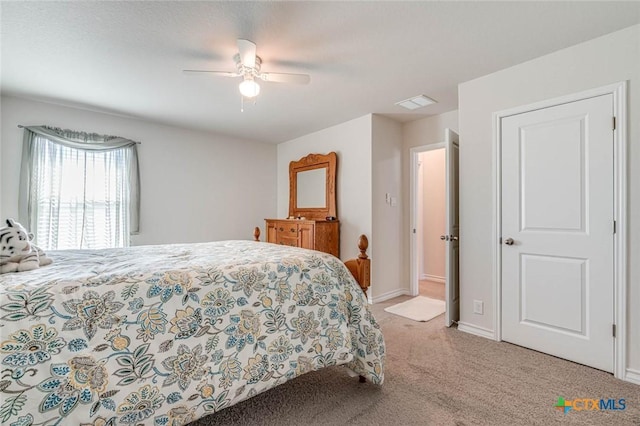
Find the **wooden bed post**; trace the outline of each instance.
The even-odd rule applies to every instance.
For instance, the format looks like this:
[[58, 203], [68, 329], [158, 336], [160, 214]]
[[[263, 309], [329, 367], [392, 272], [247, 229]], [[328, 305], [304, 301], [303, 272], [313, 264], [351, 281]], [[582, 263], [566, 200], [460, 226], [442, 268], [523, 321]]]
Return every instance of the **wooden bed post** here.
[[[370, 285], [370, 267], [371, 261], [366, 253], [368, 246], [368, 238], [363, 234], [358, 238], [358, 246], [360, 253], [357, 259], [348, 260], [345, 264], [356, 280], [362, 289], [365, 295], [367, 295], [367, 291]], [[366, 383], [366, 378], [360, 374], [359, 379], [359, 383]]]
[[360, 253], [356, 259], [351, 259], [346, 261], [345, 264], [361, 287], [366, 296], [370, 283], [370, 275], [371, 261], [366, 253], [368, 246], [368, 238], [363, 234], [358, 238], [358, 246]]
[[260, 240], [260, 234], [261, 232], [259, 227], [255, 227], [254, 230], [253, 234], [254, 238], [254, 241], [259, 242]]
[[[370, 273], [371, 261], [366, 253], [368, 246], [368, 238], [363, 234], [358, 238], [358, 246], [360, 253], [356, 259], [351, 259], [345, 262], [345, 264], [360, 286], [366, 296], [370, 283]], [[366, 378], [361, 375], [359, 377], [359, 383], [366, 383]]]

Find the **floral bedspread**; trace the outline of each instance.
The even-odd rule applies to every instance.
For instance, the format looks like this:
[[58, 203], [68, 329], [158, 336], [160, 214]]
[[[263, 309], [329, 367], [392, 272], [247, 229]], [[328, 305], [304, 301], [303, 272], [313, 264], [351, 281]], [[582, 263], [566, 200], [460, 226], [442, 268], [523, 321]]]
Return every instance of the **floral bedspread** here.
[[359, 287], [342, 262], [332, 256], [318, 252], [249, 241], [226, 241], [210, 243], [132, 247], [127, 249], [50, 252], [55, 263], [37, 270], [0, 276], [0, 423], [14, 425], [182, 425], [220, 410], [305, 373], [327, 366], [345, 364], [374, 383], [382, 384], [385, 353], [383, 337]]

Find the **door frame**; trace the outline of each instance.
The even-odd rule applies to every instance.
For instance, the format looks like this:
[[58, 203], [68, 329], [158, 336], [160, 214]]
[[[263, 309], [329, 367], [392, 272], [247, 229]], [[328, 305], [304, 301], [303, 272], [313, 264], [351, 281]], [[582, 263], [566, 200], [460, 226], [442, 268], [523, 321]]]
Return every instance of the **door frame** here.
[[615, 119], [615, 128], [613, 132], [614, 154], [614, 219], [616, 223], [616, 231], [614, 235], [614, 269], [613, 273], [614, 301], [614, 317], [612, 321], [616, 326], [616, 335], [614, 341], [614, 377], [626, 380], [627, 322], [626, 304], [627, 300], [627, 265], [628, 261], [627, 246], [627, 193], [627, 81], [618, 83], [497, 112], [493, 113], [493, 164], [492, 168], [494, 205], [492, 230], [493, 260], [493, 285], [494, 307], [493, 318], [495, 327], [494, 340], [502, 341], [502, 302], [501, 298], [502, 282], [501, 236], [502, 221], [501, 212], [502, 208], [501, 168], [502, 146], [501, 123], [502, 119], [514, 115], [609, 94], [613, 95], [613, 115]]
[[[419, 294], [418, 273], [417, 251], [418, 247], [417, 240], [417, 235], [415, 231], [417, 228], [418, 209], [416, 181], [418, 176], [418, 155], [421, 153], [439, 149], [446, 149], [446, 142], [424, 145], [410, 148], [410, 219], [409, 223], [410, 243], [410, 296], [416, 296]], [[446, 170], [448, 170], [448, 164], [445, 164]]]

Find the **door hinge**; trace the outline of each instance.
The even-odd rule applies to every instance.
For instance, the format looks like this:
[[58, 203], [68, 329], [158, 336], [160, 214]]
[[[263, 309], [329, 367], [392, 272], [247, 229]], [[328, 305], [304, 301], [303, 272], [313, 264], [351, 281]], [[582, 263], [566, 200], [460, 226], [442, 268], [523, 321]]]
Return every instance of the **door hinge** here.
[[615, 339], [616, 336], [616, 324], [612, 324], [612, 334]]
[[616, 117], [614, 117], [616, 116], [612, 117], [612, 130], [616, 130]]
[[413, 232], [415, 234], [416, 234], [416, 230], [414, 227]]
[[616, 234], [617, 230], [617, 223], [614, 219], [613, 224], [613, 234]]

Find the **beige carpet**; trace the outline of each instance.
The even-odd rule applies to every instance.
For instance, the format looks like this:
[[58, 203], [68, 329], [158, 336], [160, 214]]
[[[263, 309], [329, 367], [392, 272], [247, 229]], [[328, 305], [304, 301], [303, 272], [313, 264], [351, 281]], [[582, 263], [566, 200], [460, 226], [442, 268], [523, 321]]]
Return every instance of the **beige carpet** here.
[[428, 321], [444, 313], [445, 311], [445, 301], [433, 299], [423, 296], [417, 296], [408, 300], [385, 308], [384, 310], [387, 312], [405, 317], [415, 321], [424, 322]]
[[[369, 383], [359, 384], [357, 378], [349, 377], [341, 367], [335, 367], [308, 374], [196, 422], [191, 426], [238, 425], [395, 425], [545, 425], [640, 425], [640, 386], [620, 381], [606, 373], [506, 343], [499, 343], [443, 327], [443, 316], [423, 324], [384, 312], [384, 308], [408, 297], [404, 297], [373, 306], [373, 310], [385, 334], [388, 354], [385, 385], [378, 387]], [[565, 415], [553, 407], [560, 395], [566, 398], [626, 398], [627, 410], [619, 412], [570, 412]]]

